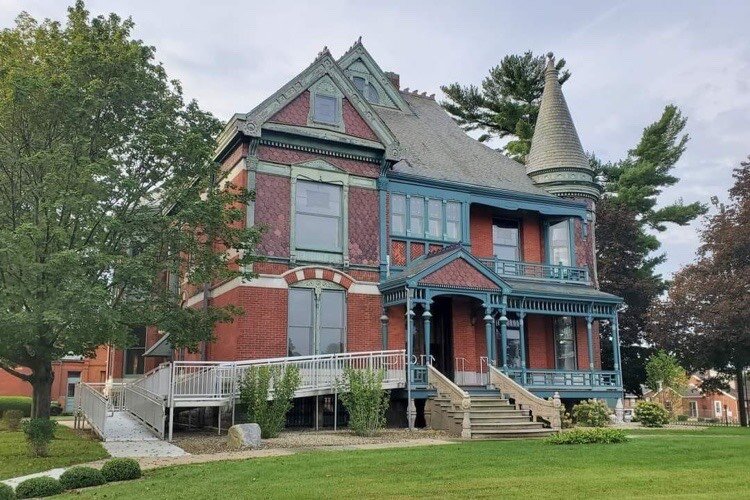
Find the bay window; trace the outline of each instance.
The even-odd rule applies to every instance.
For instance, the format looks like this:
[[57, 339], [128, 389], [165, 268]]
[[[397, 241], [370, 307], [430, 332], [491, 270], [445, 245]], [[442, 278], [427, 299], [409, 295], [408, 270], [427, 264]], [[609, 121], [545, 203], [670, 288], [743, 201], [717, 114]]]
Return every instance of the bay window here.
[[406, 199], [405, 195], [399, 194], [391, 194], [391, 232], [394, 234], [403, 235], [406, 231]]
[[428, 212], [428, 236], [439, 239], [442, 239], [442, 227], [443, 215], [442, 200], [430, 199], [427, 206]]
[[424, 199], [420, 197], [411, 197], [409, 205], [410, 205], [410, 234], [414, 236], [423, 236], [424, 232]]
[[458, 202], [448, 202], [446, 205], [446, 236], [448, 240], [455, 241], [460, 240], [461, 230], [461, 204]]

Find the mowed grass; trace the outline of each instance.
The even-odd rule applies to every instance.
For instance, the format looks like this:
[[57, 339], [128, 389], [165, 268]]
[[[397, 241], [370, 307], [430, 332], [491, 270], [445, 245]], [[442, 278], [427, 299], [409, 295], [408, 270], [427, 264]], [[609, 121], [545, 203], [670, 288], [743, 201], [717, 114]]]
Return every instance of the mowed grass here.
[[55, 437], [50, 447], [50, 457], [32, 457], [29, 453], [23, 432], [19, 431], [12, 432], [0, 428], [0, 480], [48, 470], [54, 468], [92, 461], [108, 457], [109, 455], [99, 442], [87, 434], [80, 434], [69, 428], [59, 425], [56, 431]]
[[180, 498], [353, 498], [434, 497], [600, 498], [667, 497], [698, 498], [750, 498], [750, 432], [744, 429], [711, 429], [703, 431], [650, 431], [634, 433], [630, 442], [618, 445], [594, 445], [554, 446], [538, 440], [474, 441], [451, 445], [367, 451], [314, 451], [291, 456], [171, 467], [147, 472], [143, 479], [84, 490], [69, 498], [163, 499]]

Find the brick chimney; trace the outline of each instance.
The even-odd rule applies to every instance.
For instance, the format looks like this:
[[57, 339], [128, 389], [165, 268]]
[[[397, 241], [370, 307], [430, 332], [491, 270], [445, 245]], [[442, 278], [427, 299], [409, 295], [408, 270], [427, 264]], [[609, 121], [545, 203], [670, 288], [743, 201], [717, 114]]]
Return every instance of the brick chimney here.
[[400, 78], [399, 74], [390, 71], [386, 71], [388, 72], [385, 72], [385, 76], [386, 76], [397, 91], [400, 90]]

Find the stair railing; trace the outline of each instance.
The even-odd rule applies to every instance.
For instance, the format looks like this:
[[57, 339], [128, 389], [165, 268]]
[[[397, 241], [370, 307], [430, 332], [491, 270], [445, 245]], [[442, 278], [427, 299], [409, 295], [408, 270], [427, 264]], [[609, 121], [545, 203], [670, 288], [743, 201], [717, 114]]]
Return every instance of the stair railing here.
[[496, 367], [489, 363], [490, 383], [496, 387], [505, 395], [514, 400], [519, 409], [525, 410], [529, 410], [534, 418], [544, 420], [549, 423], [550, 427], [555, 430], [559, 430], [561, 427], [560, 410], [561, 404], [559, 393], [555, 392], [552, 400], [546, 400], [532, 393], [509, 377]]
[[471, 401], [470, 394], [462, 389], [443, 374], [432, 365], [427, 365], [428, 384], [434, 388], [440, 395], [447, 398], [455, 409], [463, 412], [463, 417], [461, 427], [461, 438], [471, 438], [471, 423], [470, 419]]

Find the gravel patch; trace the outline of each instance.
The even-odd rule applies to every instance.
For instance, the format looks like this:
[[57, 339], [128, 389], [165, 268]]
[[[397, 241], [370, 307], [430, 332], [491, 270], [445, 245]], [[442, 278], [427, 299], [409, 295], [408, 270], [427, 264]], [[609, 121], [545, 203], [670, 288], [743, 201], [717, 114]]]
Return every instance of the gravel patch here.
[[[405, 429], [384, 429], [375, 437], [364, 437], [356, 436], [348, 430], [334, 430], [316, 431], [311, 430], [295, 431], [283, 431], [278, 438], [263, 439], [262, 450], [280, 449], [297, 450], [344, 447], [367, 445], [382, 445], [415, 441], [426, 441], [430, 440], [441, 441], [451, 440], [450, 435], [443, 431], [424, 429], [419, 429], [412, 431]], [[181, 433], [175, 436], [173, 443], [191, 454], [196, 455], [232, 452], [226, 445], [226, 435], [219, 436], [215, 431], [198, 431], [187, 433]]]

